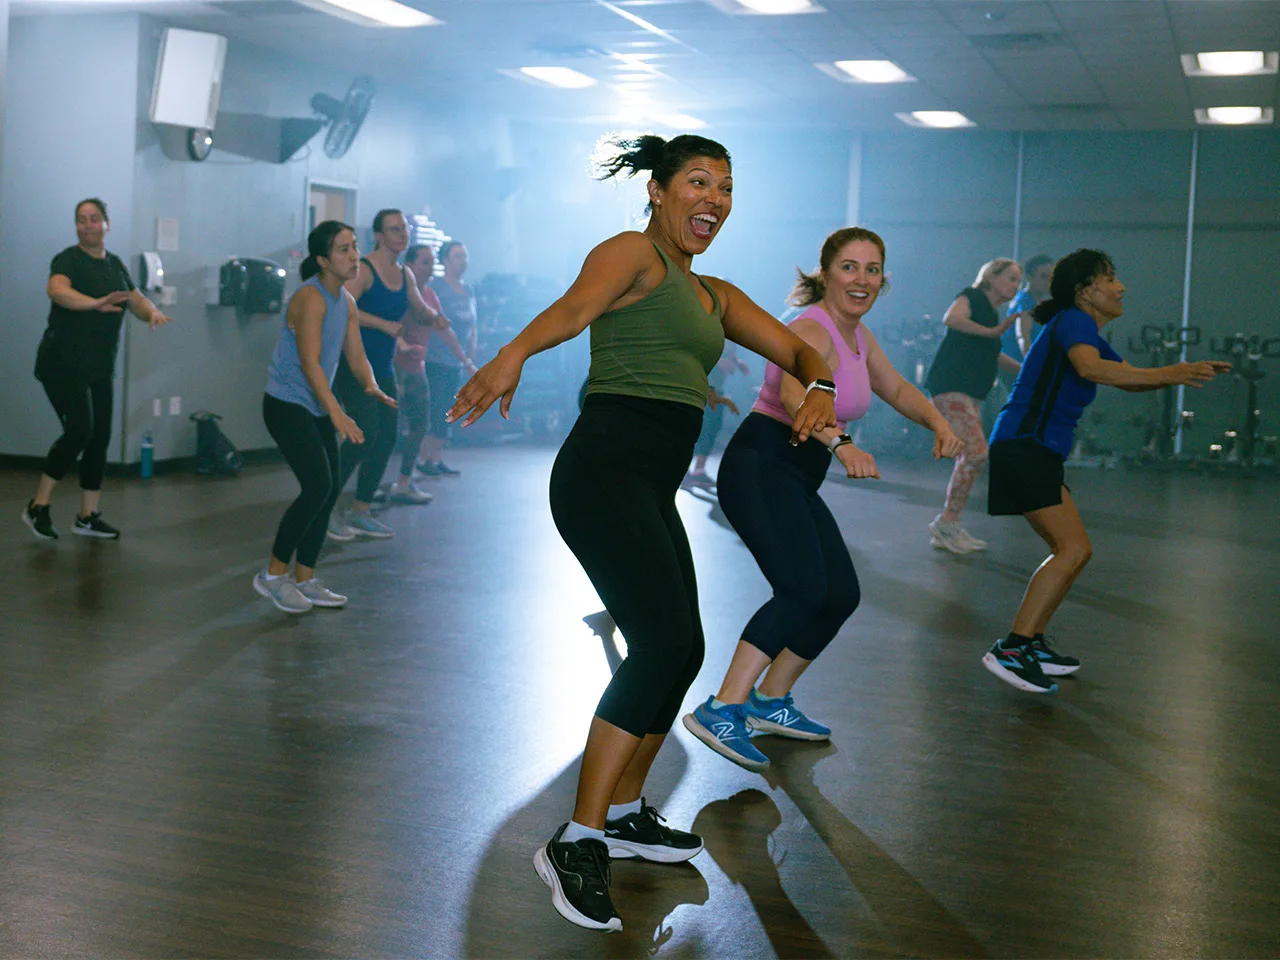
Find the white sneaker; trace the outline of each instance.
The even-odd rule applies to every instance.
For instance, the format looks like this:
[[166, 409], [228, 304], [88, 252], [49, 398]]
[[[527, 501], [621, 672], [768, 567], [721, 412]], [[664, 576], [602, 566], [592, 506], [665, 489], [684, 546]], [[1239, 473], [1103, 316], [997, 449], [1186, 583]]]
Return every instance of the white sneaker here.
[[986, 541], [973, 537], [965, 528], [960, 527], [955, 535], [970, 552], [981, 551], [987, 549], [988, 545]]
[[309, 611], [313, 606], [312, 601], [301, 593], [296, 583], [286, 575], [269, 579], [264, 568], [255, 575], [253, 582], [254, 589], [261, 595], [269, 599], [281, 611], [292, 614], [301, 614]]
[[387, 498], [391, 503], [421, 505], [431, 503], [434, 498], [432, 494], [422, 490], [413, 484], [403, 487], [394, 484], [390, 489]]
[[958, 523], [943, 523], [940, 515], [928, 524], [928, 528], [931, 534], [931, 545], [938, 549], [944, 549], [959, 555], [967, 554], [972, 549], [964, 542], [960, 536], [961, 529]]
[[344, 520], [343, 515], [335, 512], [330, 519], [326, 533], [327, 538], [339, 542], [348, 542], [354, 540], [358, 534]]
[[343, 607], [349, 599], [345, 596], [334, 592], [325, 587], [318, 578], [313, 577], [296, 584], [299, 593], [315, 606], [331, 608]]

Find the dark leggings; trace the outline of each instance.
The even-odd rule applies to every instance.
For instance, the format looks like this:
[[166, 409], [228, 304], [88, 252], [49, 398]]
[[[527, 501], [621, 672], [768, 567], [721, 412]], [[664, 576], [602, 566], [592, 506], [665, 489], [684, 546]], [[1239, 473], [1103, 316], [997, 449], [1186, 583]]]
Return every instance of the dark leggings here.
[[113, 410], [113, 384], [111, 378], [88, 380], [72, 371], [54, 369], [42, 373], [42, 385], [63, 427], [63, 433], [48, 450], [43, 473], [55, 480], [62, 480], [79, 459], [79, 477], [81, 489], [88, 491], [101, 490], [110, 438]]
[[427, 433], [430, 398], [429, 385], [422, 370], [409, 371], [398, 369], [396, 374], [399, 391], [400, 422], [405, 426], [402, 449], [400, 472], [401, 477], [408, 478], [412, 476], [421, 444]]
[[701, 665], [704, 652], [704, 638], [698, 608], [695, 573], [688, 541], [675, 505], [675, 494], [687, 467], [700, 426], [701, 410], [686, 404], [595, 393], [586, 399], [581, 415], [555, 460], [550, 483], [551, 511], [559, 532], [586, 572], [601, 599], [626, 640], [628, 655], [614, 674], [597, 707], [596, 716], [637, 737], [668, 732]]
[[279, 524], [271, 554], [278, 560], [287, 564], [296, 553], [297, 565], [314, 568], [325, 537], [330, 516], [340, 490], [338, 482], [339, 456], [335, 429], [329, 416], [316, 416], [302, 406], [264, 394], [263, 415], [266, 426], [301, 485], [301, 492], [286, 511]]
[[860, 588], [853, 564], [836, 522], [818, 493], [832, 456], [820, 441], [813, 439], [798, 447], [790, 446], [790, 427], [759, 413], [751, 413], [741, 425], [723, 453], [717, 482], [718, 498], [724, 514], [752, 554], [775, 593], [752, 617], [741, 637], [774, 660], [785, 648], [805, 660], [813, 660], [822, 652], [860, 603]]
[[[355, 499], [363, 503], [371, 503], [384, 474], [397, 440], [398, 410], [368, 396], [342, 357], [333, 382], [333, 392], [347, 413], [360, 428], [364, 436], [363, 444], [344, 442], [341, 448], [341, 464], [338, 487], [340, 492], [346, 485], [352, 474], [359, 467]], [[393, 399], [398, 395], [393, 373], [386, 373], [377, 379], [379, 387]]]
[[451, 436], [451, 426], [445, 418], [454, 401], [459, 388], [461, 368], [427, 362], [424, 366], [425, 376], [429, 385], [430, 405], [428, 432], [432, 437], [447, 439]]

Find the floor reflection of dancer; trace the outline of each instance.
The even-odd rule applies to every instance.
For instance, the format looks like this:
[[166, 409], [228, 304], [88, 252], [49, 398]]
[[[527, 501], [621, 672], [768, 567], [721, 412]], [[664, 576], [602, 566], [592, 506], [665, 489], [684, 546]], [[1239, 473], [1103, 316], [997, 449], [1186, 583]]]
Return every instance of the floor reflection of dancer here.
[[936, 407], [941, 411], [965, 446], [963, 454], [957, 458], [947, 488], [944, 510], [929, 524], [932, 546], [959, 554], [985, 549], [987, 544], [966, 532], [960, 521], [972, 487], [986, 465], [987, 445], [979, 406], [994, 387], [998, 366], [1017, 372], [1019, 361], [1001, 352], [1001, 337], [1016, 322], [1015, 314], [1001, 320], [995, 312], [1017, 294], [1022, 274], [1020, 265], [1014, 260], [1001, 258], [984, 263], [972, 285], [960, 292], [943, 317], [947, 331], [927, 375], [926, 386]]
[[[341, 355], [371, 401], [391, 405], [395, 402], [380, 390], [363, 349], [354, 301], [343, 285], [355, 276], [360, 261], [354, 231], [338, 221], [324, 221], [308, 236], [308, 256], [299, 269], [304, 282], [291, 299], [270, 366], [263, 406], [264, 422], [301, 486], [301, 491], [280, 520], [268, 565], [254, 577], [254, 588], [285, 613], [304, 613], [314, 606], [341, 607], [348, 598], [326, 588], [314, 574], [331, 513], [341, 489], [338, 434], [354, 445], [365, 442], [360, 426], [342, 410], [331, 386]], [[288, 578], [289, 561], [296, 558], [295, 579]]]
[[155, 329], [171, 320], [136, 288], [121, 259], [104, 248], [110, 225], [105, 202], [93, 197], [80, 202], [74, 211], [78, 243], [60, 252], [52, 261], [47, 289], [51, 302], [48, 325], [37, 353], [35, 370], [64, 430], [48, 451], [35, 495], [20, 517], [39, 539], [52, 540], [59, 536], [49, 513], [55, 485], [79, 463], [80, 505], [72, 533], [98, 539], [119, 539], [120, 531], [102, 518], [99, 505], [111, 432], [114, 370], [125, 308]]
[[895, 370], [863, 320], [885, 287], [883, 239], [865, 228], [848, 227], [831, 234], [823, 244], [818, 272], [800, 275], [790, 302], [805, 309], [790, 327], [821, 353], [835, 374], [838, 425], [815, 432], [805, 444], [792, 445], [789, 424], [805, 393], [801, 384], [774, 365], [768, 366], [759, 397], [722, 456], [718, 486], [720, 507], [767, 577], [774, 594], [747, 623], [718, 693], [684, 718], [684, 725], [708, 747], [747, 769], [763, 771], [769, 760], [750, 740], [752, 731], [811, 741], [827, 739], [831, 729], [807, 717], [795, 704], [791, 689], [858, 606], [861, 588], [838, 525], [818, 492], [834, 454], [851, 478], [880, 478], [873, 456], [854, 445], [844, 425], [865, 415], [873, 393], [907, 418], [934, 431], [933, 456], [955, 457], [963, 447], [940, 412]]
[[1111, 259], [1099, 250], [1080, 249], [1057, 262], [1052, 274], [1050, 299], [1035, 307], [1034, 320], [1044, 326], [1032, 346], [1014, 388], [992, 431], [989, 512], [994, 515], [1021, 514], [1053, 551], [1032, 576], [1007, 638], [994, 644], [982, 659], [985, 667], [996, 676], [1019, 689], [1034, 693], [1053, 693], [1058, 687], [1050, 677], [1070, 674], [1079, 669], [1080, 660], [1053, 651], [1044, 637], [1049, 621], [1093, 553], [1091, 543], [1073, 499], [1064, 482], [1064, 460], [1071, 452], [1075, 427], [1086, 406], [1095, 398], [1098, 383], [1135, 392], [1175, 385], [1199, 386], [1232, 368], [1225, 362], [1205, 361], [1142, 369], [1126, 363], [1101, 336], [1101, 329], [1123, 313], [1124, 285], [1117, 279]]
[[653, 214], [644, 232], [623, 232], [593, 249], [569, 292], [537, 317], [462, 389], [449, 417], [473, 422], [496, 400], [506, 416], [526, 359], [591, 328], [592, 363], [585, 407], [555, 461], [550, 488], [553, 518], [627, 640], [628, 651], [599, 703], [584, 750], [573, 816], [534, 857], [539, 874], [552, 890], [554, 907], [570, 921], [591, 929], [618, 930], [622, 925], [609, 896], [609, 856], [635, 856], [669, 862], [689, 859], [702, 848], [699, 837], [666, 827], [641, 795], [646, 776], [701, 664], [704, 644], [690, 547], [675, 507], [675, 494], [688, 466], [707, 397], [707, 375], [721, 356], [725, 336], [767, 357], [811, 387], [791, 428], [798, 443], [834, 421], [831, 373], [820, 354], [730, 284], [691, 273], [692, 258], [707, 249], [732, 208], [730, 156], [718, 142], [687, 134], [669, 141], [648, 134], [633, 141], [616, 141], [620, 152], [605, 166], [606, 176], [652, 171], [647, 187]]

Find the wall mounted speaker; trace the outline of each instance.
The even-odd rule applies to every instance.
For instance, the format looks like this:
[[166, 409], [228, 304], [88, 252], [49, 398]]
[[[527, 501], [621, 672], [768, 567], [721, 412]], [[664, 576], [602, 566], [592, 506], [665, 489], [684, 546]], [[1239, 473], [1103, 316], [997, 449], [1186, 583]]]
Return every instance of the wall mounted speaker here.
[[218, 109], [227, 44], [226, 37], [215, 34], [172, 28], [164, 30], [160, 47], [149, 115], [151, 122], [208, 130], [214, 129]]

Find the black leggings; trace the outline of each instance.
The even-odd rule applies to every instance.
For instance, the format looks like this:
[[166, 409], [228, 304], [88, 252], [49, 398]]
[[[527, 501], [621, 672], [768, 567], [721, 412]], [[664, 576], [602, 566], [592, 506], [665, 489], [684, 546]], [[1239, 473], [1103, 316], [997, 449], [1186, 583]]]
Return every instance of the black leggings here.
[[62, 480], [79, 459], [79, 477], [81, 489], [88, 491], [101, 490], [111, 432], [113, 409], [113, 384], [110, 378], [89, 380], [73, 371], [53, 369], [42, 372], [42, 385], [62, 424], [63, 432], [48, 451], [43, 472], [54, 480]]
[[860, 603], [860, 589], [853, 563], [836, 522], [818, 493], [832, 457], [821, 441], [811, 439], [799, 447], [790, 446], [790, 427], [759, 413], [749, 414], [724, 451], [717, 479], [718, 498], [724, 514], [752, 554], [775, 593], [750, 619], [741, 637], [774, 660], [785, 648], [805, 660], [813, 660], [822, 652]]
[[329, 416], [316, 416], [303, 406], [264, 394], [263, 415], [266, 426], [301, 485], [301, 492], [286, 511], [280, 522], [272, 549], [274, 558], [287, 564], [296, 552], [297, 565], [314, 568], [325, 537], [331, 513], [341, 488], [337, 481], [339, 469], [339, 456], [335, 429]]
[[637, 737], [668, 732], [701, 665], [704, 652], [704, 638], [698, 608], [695, 573], [688, 541], [675, 505], [675, 494], [685, 473], [700, 426], [701, 409], [677, 402], [595, 394], [587, 398], [580, 416], [556, 458], [550, 482], [551, 511], [559, 532], [582, 566], [627, 643], [628, 656], [616, 670], [599, 703], [595, 715]]
[[[364, 435], [364, 443], [344, 442], [341, 448], [341, 463], [338, 486], [340, 493], [358, 466], [360, 470], [354, 499], [364, 503], [371, 503], [384, 474], [397, 440], [398, 411], [369, 396], [354, 376], [344, 357], [340, 361], [333, 383], [333, 392], [347, 414], [357, 423]], [[386, 374], [377, 381], [380, 388], [394, 399], [397, 393], [394, 374]]]

